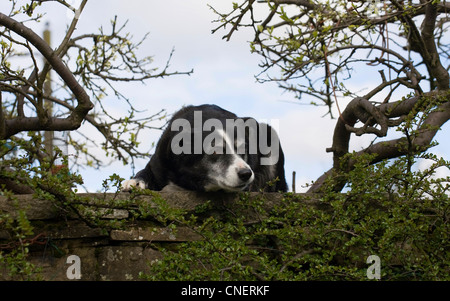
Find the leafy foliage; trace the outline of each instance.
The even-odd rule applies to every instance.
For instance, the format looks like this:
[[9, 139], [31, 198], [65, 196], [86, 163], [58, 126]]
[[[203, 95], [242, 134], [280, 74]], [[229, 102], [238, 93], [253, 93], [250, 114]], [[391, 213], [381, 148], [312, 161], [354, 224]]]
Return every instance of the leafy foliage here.
[[[199, 223], [198, 218], [183, 220], [182, 224], [190, 226], [203, 236], [203, 240], [185, 243], [174, 250], [163, 248], [165, 259], [151, 265], [152, 272], [143, 278], [154, 280], [367, 280], [366, 272], [367, 268], [366, 260], [369, 255], [378, 255], [381, 260], [381, 279], [386, 280], [444, 280], [450, 277], [449, 209], [449, 178], [435, 179], [432, 175], [440, 168], [450, 168], [450, 163], [428, 153], [415, 158], [431, 160], [430, 168], [408, 172], [410, 162], [405, 156], [393, 162], [384, 161], [375, 165], [370, 165], [370, 156], [359, 157], [357, 167], [349, 173], [350, 182], [347, 193], [337, 193], [331, 189], [322, 195], [315, 205], [311, 205], [310, 196], [300, 196], [287, 193], [278, 205], [268, 211], [263, 204], [270, 199], [270, 195], [251, 198], [245, 194], [241, 195], [240, 203], [220, 217], [209, 216]], [[249, 210], [257, 214], [252, 221], [248, 219]], [[213, 207], [203, 208], [205, 214]]]
[[[13, 238], [9, 244], [0, 244], [0, 266], [5, 266], [8, 276], [13, 279], [32, 280], [39, 280], [39, 269], [26, 260], [29, 253], [29, 242], [26, 241], [26, 238], [33, 234], [33, 229], [24, 211], [19, 208], [17, 199], [12, 195], [6, 194], [12, 201], [17, 210], [17, 217], [13, 218], [10, 214], [0, 212], [0, 226], [3, 231], [11, 231]], [[4, 250], [11, 250], [8, 252], [4, 252]]]

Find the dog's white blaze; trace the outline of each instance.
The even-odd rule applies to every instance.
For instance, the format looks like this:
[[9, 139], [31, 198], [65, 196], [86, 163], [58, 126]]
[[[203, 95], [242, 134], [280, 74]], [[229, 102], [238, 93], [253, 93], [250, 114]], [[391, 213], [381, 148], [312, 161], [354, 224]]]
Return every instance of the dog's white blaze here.
[[229, 136], [225, 133], [223, 129], [219, 129], [218, 131], [220, 135], [221, 136], [222, 136], [224, 143], [225, 141], [226, 147], [226, 154], [235, 154], [234, 147], [234, 146], [231, 141]]

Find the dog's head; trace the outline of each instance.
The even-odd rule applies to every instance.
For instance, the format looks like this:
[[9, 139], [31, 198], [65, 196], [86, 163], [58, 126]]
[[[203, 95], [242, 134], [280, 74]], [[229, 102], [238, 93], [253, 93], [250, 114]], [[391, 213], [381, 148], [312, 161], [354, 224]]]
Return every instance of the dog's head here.
[[173, 183], [186, 189], [193, 190], [213, 191], [222, 190], [231, 192], [244, 190], [251, 184], [255, 177], [254, 172], [248, 161], [250, 158], [245, 137], [236, 137], [231, 133], [227, 132], [223, 127], [216, 124], [217, 126], [210, 128], [195, 129], [191, 127], [191, 131], [175, 131], [171, 142], [171, 146], [169, 152], [171, 153], [172, 169], [175, 173], [171, 179]]

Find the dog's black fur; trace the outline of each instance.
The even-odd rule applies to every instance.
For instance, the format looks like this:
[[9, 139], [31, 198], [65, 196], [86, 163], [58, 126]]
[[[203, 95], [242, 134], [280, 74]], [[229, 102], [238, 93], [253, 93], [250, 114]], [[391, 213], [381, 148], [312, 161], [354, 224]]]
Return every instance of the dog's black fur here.
[[[154, 155], [144, 169], [138, 172], [133, 180], [128, 180], [124, 185], [124, 190], [129, 190], [133, 185], [158, 191], [169, 185], [175, 185], [179, 188], [196, 191], [222, 190], [227, 191], [287, 191], [288, 187], [285, 180], [284, 163], [284, 155], [279, 144], [278, 161], [273, 165], [261, 165], [259, 160], [263, 157], [258, 150], [258, 154], [249, 154], [246, 146], [246, 154], [239, 155], [245, 163], [235, 157], [237, 155], [221, 154], [205, 154], [202, 150], [202, 154], [194, 154], [191, 144], [191, 154], [174, 154], [171, 146], [172, 140], [179, 132], [170, 129], [174, 120], [181, 118], [189, 121], [192, 128], [192, 139], [194, 134], [194, 111], [201, 111], [203, 122], [208, 119], [213, 118], [220, 120], [225, 130], [225, 120], [230, 119], [239, 119], [236, 115], [215, 105], [202, 105], [200, 106], [187, 106], [175, 113], [161, 137], [156, 147]], [[233, 172], [228, 169], [231, 163], [236, 165], [237, 160], [241, 164], [237, 172], [247, 173], [247, 177], [239, 175], [238, 179], [243, 178], [249, 182], [238, 187], [226, 188], [216, 187], [212, 178], [223, 177]], [[277, 134], [267, 125], [269, 129], [268, 141], [270, 145], [270, 135]], [[202, 131], [202, 141], [212, 131]], [[251, 181], [249, 168], [253, 173], [253, 181]], [[268, 185], [271, 180], [273, 184]], [[216, 174], [222, 171], [221, 175]], [[250, 118], [241, 118], [245, 120]]]

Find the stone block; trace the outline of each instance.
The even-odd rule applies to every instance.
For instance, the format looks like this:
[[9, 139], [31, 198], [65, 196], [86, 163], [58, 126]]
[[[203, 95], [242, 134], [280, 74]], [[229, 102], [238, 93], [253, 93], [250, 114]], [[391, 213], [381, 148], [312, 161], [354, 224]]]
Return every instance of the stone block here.
[[139, 280], [139, 272], [148, 273], [149, 271], [149, 265], [162, 258], [161, 253], [153, 249], [139, 246], [108, 246], [101, 248], [98, 258], [99, 270], [99, 280], [117, 281], [134, 280]]

